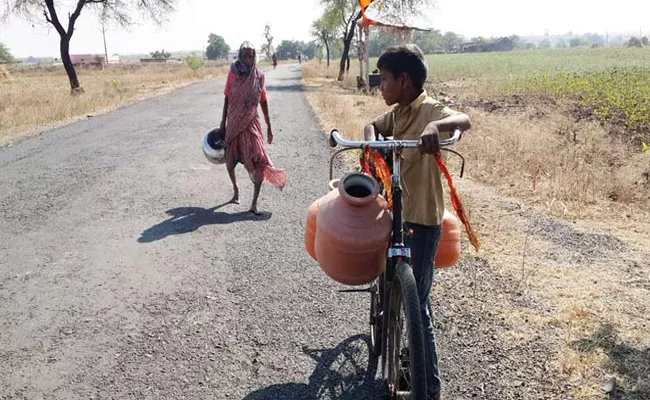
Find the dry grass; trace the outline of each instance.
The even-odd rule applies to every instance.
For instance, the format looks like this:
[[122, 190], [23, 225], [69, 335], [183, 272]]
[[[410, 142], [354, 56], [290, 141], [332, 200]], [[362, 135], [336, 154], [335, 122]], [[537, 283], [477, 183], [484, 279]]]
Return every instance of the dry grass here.
[[502, 193], [519, 196], [556, 214], [571, 216], [585, 216], [613, 206], [629, 211], [631, 207], [650, 211], [650, 154], [633, 151], [624, 143], [614, 140], [600, 124], [588, 122], [575, 123], [572, 118], [556, 109], [545, 115], [533, 117], [534, 112], [527, 112], [492, 115], [476, 110], [471, 110], [474, 127], [458, 149], [468, 156], [468, 172], [475, 178], [492, 186], [498, 187]]
[[355, 84], [352, 75], [348, 76], [346, 81], [340, 83], [335, 81], [338, 71], [338, 66], [331, 65], [328, 69], [325, 63], [320, 64], [315, 62], [305, 64], [302, 70], [304, 81], [308, 89], [307, 95], [327, 132], [335, 127], [344, 135], [351, 138], [359, 139], [363, 138], [363, 128], [372, 118], [386, 109], [385, 103], [379, 97], [371, 97], [356, 93], [350, 89]]
[[[577, 216], [596, 215], [615, 204], [631, 213], [631, 207], [650, 212], [650, 152], [639, 153], [626, 143], [613, 140], [605, 128], [594, 122], [576, 123], [567, 111], [569, 106], [560, 104], [552, 105], [540, 103], [501, 108], [501, 112], [491, 113], [460, 104], [452, 106], [471, 115], [474, 127], [466, 136], [471, 139], [459, 143], [458, 149], [468, 157], [468, 173], [474, 178], [500, 189], [502, 193], [519, 196], [534, 204], [542, 205], [554, 213]], [[327, 131], [334, 126], [350, 138], [360, 138], [365, 124], [388, 108], [380, 97], [362, 95], [355, 91], [355, 67], [344, 82], [334, 82], [337, 67], [332, 65], [329, 69], [323, 64], [312, 62], [303, 67], [303, 80], [314, 90], [308, 95]], [[431, 85], [428, 89], [433, 96], [437, 93]]]
[[227, 72], [227, 66], [208, 64], [197, 72], [193, 72], [183, 64], [150, 65], [128, 64], [126, 65], [112, 66], [103, 70], [91, 69], [78, 69], [80, 82], [86, 93], [80, 96], [70, 96], [69, 80], [62, 67], [13, 68], [9, 70], [11, 76], [0, 80], [0, 146], [9, 144], [35, 130], [52, 124], [63, 123], [92, 114], [106, 111], [150, 96], [164, 92], [191, 82], [222, 75]]
[[[509, 348], [526, 348], [526, 344], [536, 340], [548, 349], [548, 378], [567, 389], [573, 399], [601, 399], [603, 382], [615, 376], [628, 394], [623, 398], [644, 399], [650, 397], [650, 342], [648, 313], [650, 309], [650, 253], [648, 249], [650, 230], [650, 175], [650, 152], [641, 153], [614, 139], [599, 123], [572, 120], [566, 104], [529, 103], [512, 107], [501, 107], [496, 113], [458, 103], [453, 106], [471, 115], [474, 127], [457, 147], [467, 158], [467, 178], [457, 182], [466, 209], [484, 244], [479, 255], [490, 266], [489, 274], [496, 276], [502, 287], [483, 288], [491, 312], [501, 315], [510, 328], [499, 333]], [[336, 67], [327, 68], [316, 63], [309, 63], [303, 67], [303, 81], [309, 89], [308, 97], [325, 130], [337, 127], [347, 138], [360, 138], [365, 124], [387, 108], [380, 97], [359, 95], [354, 89], [356, 70], [342, 83], [335, 82]], [[459, 85], [455, 82], [445, 82], [446, 96], [454, 97], [454, 86], [468, 91], [468, 80]], [[476, 271], [463, 271], [474, 281]]]
[[9, 72], [5, 66], [0, 64], [0, 82], [7, 81], [11, 79], [11, 76]]

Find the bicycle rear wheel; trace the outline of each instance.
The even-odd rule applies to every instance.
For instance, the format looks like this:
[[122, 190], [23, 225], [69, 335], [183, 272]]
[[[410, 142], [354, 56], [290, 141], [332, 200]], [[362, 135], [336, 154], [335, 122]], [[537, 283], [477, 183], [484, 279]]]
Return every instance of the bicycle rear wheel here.
[[406, 263], [399, 263], [396, 268], [389, 296], [387, 344], [387, 369], [386, 374], [390, 399], [410, 398], [412, 400], [426, 400], [426, 383], [423, 327], [421, 321], [420, 303], [415, 279], [410, 265]]

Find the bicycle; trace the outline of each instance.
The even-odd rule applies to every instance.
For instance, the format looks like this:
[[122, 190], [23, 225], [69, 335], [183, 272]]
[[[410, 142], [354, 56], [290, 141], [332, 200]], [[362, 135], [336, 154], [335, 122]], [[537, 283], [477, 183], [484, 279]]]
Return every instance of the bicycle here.
[[[360, 292], [367, 292], [371, 293], [370, 316], [370, 325], [371, 355], [382, 358], [382, 378], [387, 382], [389, 398], [394, 399], [406, 396], [413, 400], [425, 400], [427, 385], [425, 373], [424, 339], [420, 308], [420, 302], [415, 279], [410, 262], [410, 249], [404, 245], [404, 233], [402, 217], [402, 196], [400, 170], [402, 149], [419, 147], [419, 140], [394, 140], [390, 137], [382, 141], [351, 141], [343, 139], [335, 128], [330, 135], [329, 142], [332, 147], [340, 146], [344, 148], [334, 153], [330, 161], [330, 182], [333, 177], [333, 159], [343, 151], [359, 149], [386, 149], [392, 151], [393, 167], [391, 178], [392, 200], [392, 233], [387, 255], [387, 265], [383, 273], [365, 289], [346, 289], [338, 291], [347, 293]], [[458, 129], [454, 129], [450, 139], [440, 140], [440, 149], [455, 144], [463, 133]], [[443, 149], [459, 155], [463, 161], [461, 171], [465, 169], [462, 155], [450, 149]], [[402, 347], [401, 342], [405, 338], [409, 341]], [[403, 334], [404, 327], [407, 332]]]

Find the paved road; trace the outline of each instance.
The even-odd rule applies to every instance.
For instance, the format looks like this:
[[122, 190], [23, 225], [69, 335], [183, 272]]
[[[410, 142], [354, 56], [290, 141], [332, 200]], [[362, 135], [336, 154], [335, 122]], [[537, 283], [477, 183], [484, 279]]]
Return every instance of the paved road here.
[[337, 294], [338, 286], [329, 281], [303, 250], [303, 226], [307, 205], [326, 191], [329, 151], [301, 90], [298, 65], [283, 65], [266, 74], [276, 141], [269, 149], [274, 163], [287, 171], [289, 183], [283, 192], [264, 185], [260, 208], [272, 214], [261, 218], [246, 214], [253, 189], [243, 168], [237, 173], [242, 189], [242, 205], [218, 206], [232, 196], [225, 168], [207, 163], [200, 148], [202, 135], [218, 123], [222, 107], [224, 79], [198, 84], [47, 133], [0, 151], [0, 399], [131, 399], [258, 399], [374, 398], [376, 366], [368, 366], [366, 338], [367, 297]]

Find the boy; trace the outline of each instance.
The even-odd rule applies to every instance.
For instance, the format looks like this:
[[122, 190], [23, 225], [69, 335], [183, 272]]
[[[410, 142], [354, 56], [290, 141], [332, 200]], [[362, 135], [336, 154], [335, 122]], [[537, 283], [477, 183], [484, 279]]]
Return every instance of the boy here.
[[423, 153], [433, 154], [439, 152], [439, 136], [441, 132], [447, 134], [457, 127], [464, 131], [470, 129], [471, 123], [468, 116], [447, 107], [430, 97], [424, 89], [427, 73], [426, 62], [420, 49], [415, 44], [388, 48], [380, 57], [377, 64], [381, 77], [380, 90], [387, 105], [395, 107], [364, 128], [364, 140], [377, 140], [379, 134], [405, 140], [421, 140], [420, 149], [405, 149], [402, 154], [403, 214], [407, 235], [405, 245], [411, 249], [411, 261], [421, 302], [422, 321], [424, 328], [426, 371], [429, 399], [438, 400], [440, 396], [441, 383], [439, 374], [435, 338], [431, 317], [430, 298], [434, 269], [433, 256], [436, 252], [441, 234], [441, 226], [444, 209], [443, 184], [440, 172], [433, 156], [420, 154]]

